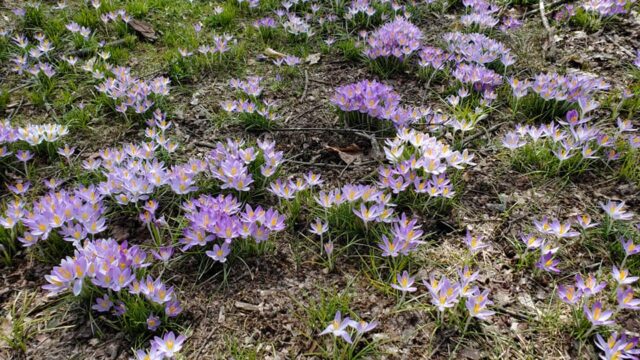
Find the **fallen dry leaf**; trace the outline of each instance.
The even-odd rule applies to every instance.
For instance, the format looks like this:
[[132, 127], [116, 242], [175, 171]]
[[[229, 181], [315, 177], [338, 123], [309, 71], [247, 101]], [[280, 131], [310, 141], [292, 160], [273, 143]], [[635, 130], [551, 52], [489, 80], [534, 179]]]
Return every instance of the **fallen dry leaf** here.
[[346, 147], [337, 147], [327, 146], [327, 150], [331, 152], [336, 153], [346, 164], [350, 164], [357, 163], [361, 162], [364, 155], [361, 148], [356, 144], [352, 144]]
[[130, 26], [143, 37], [148, 40], [153, 41], [157, 39], [157, 36], [151, 24], [142, 20], [132, 19], [129, 23]]

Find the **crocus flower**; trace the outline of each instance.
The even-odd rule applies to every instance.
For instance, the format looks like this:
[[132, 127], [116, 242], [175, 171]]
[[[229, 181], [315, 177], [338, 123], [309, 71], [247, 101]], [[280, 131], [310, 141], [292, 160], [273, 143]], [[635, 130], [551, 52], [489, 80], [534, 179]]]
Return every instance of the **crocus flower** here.
[[591, 217], [587, 214], [583, 214], [581, 215], [576, 216], [577, 222], [584, 230], [598, 226], [598, 223], [593, 223]]
[[159, 327], [161, 323], [160, 318], [154, 315], [155, 314], [150, 314], [146, 321], [147, 325], [147, 328], [152, 331], [154, 331]]
[[625, 255], [626, 257], [640, 253], [640, 246], [635, 245], [632, 238], [627, 240], [621, 237], [619, 240], [621, 242], [622, 246], [625, 251]]
[[326, 232], [328, 231], [328, 223], [322, 221], [321, 219], [317, 218], [314, 223], [311, 224], [311, 227], [309, 231], [314, 234], [321, 236]]
[[595, 295], [605, 288], [607, 285], [606, 281], [598, 282], [596, 278], [593, 274], [589, 274], [587, 278], [584, 280], [580, 274], [576, 274], [576, 285], [578, 289], [582, 291], [585, 296], [591, 296]]
[[170, 358], [172, 357], [181, 350], [185, 340], [186, 340], [186, 337], [182, 335], [177, 336], [171, 331], [161, 338], [156, 336], [152, 342], [152, 346], [161, 354], [166, 357]]
[[485, 320], [496, 313], [485, 308], [492, 303], [488, 298], [488, 290], [485, 290], [484, 292], [476, 296], [470, 297], [467, 299], [465, 304], [470, 316], [475, 317], [482, 320]]
[[405, 292], [415, 292], [418, 288], [411, 286], [415, 283], [415, 278], [410, 276], [406, 270], [402, 274], [398, 274], [396, 278], [397, 283], [391, 284], [391, 287], [400, 291]]
[[616, 292], [616, 297], [618, 302], [618, 306], [623, 309], [640, 310], [640, 299], [634, 298], [634, 290], [630, 287], [619, 287]]
[[173, 256], [174, 248], [170, 246], [165, 246], [167, 247], [163, 247], [159, 248], [157, 252], [154, 250], [151, 251], [152, 255], [157, 259], [163, 262], [169, 262], [167, 261], [171, 258], [172, 254]]
[[352, 344], [352, 340], [349, 333], [345, 330], [354, 323], [348, 316], [343, 319], [339, 310], [335, 315], [334, 320], [319, 334], [322, 335], [328, 334], [330, 333], [336, 337], [340, 337], [344, 339], [348, 343]]
[[106, 294], [101, 298], [97, 298], [96, 301], [96, 305], [95, 303], [91, 308], [99, 312], [106, 312], [110, 311], [113, 306], [113, 303], [107, 294]]
[[152, 349], [142, 350], [143, 349], [136, 350], [135, 354], [135, 360], [164, 360], [164, 355], [156, 350], [155, 348], [150, 348]]
[[543, 243], [544, 239], [534, 234], [524, 234], [520, 236], [521, 241], [524, 243], [528, 250], [531, 250], [539, 248]]
[[326, 254], [330, 256], [333, 253], [334, 249], [334, 243], [331, 241], [324, 243], [323, 246]]
[[560, 238], [564, 238], [575, 237], [579, 235], [579, 233], [574, 231], [571, 231], [571, 224], [568, 222], [562, 223], [558, 220], [554, 220], [551, 224], [551, 230], [553, 234]]
[[206, 251], [205, 254], [214, 260], [222, 263], [226, 262], [227, 258], [228, 254], [229, 256], [230, 250], [229, 243], [225, 242], [221, 245], [215, 244], [213, 247], [213, 251]]
[[565, 286], [560, 284], [558, 287], [558, 295], [562, 301], [570, 305], [576, 304], [582, 297], [583, 292], [572, 285]]
[[443, 312], [448, 308], [452, 308], [458, 303], [460, 291], [458, 284], [452, 283], [446, 278], [444, 278], [433, 287], [435, 278], [432, 277], [430, 283], [425, 283], [430, 290], [430, 294], [432, 298], [431, 303], [437, 307], [439, 311]]
[[639, 277], [635, 277], [629, 276], [629, 272], [628, 270], [623, 268], [619, 269], [614, 265], [612, 269], [612, 275], [615, 281], [620, 285], [627, 285], [631, 284], [635, 282], [639, 279]]
[[605, 360], [616, 360], [623, 359], [624, 354], [627, 349], [628, 344], [625, 336], [618, 337], [618, 333], [614, 331], [606, 341], [600, 334], [596, 334], [596, 346], [605, 353], [600, 355], [600, 359]]
[[363, 320], [359, 320], [361, 321], [354, 321], [349, 325], [356, 330], [358, 334], [363, 334], [367, 332], [371, 331], [377, 327], [378, 323], [378, 321], [367, 322]]
[[165, 314], [169, 317], [176, 317], [182, 312], [182, 308], [177, 300], [168, 301], [165, 307]]
[[614, 324], [614, 321], [609, 319], [613, 316], [613, 312], [609, 310], [604, 310], [600, 301], [596, 301], [590, 309], [586, 303], [583, 308], [584, 313], [587, 318], [592, 324], [593, 326], [608, 325]]
[[601, 208], [605, 211], [610, 218], [614, 220], [630, 220], [633, 218], [633, 214], [623, 209], [626, 206], [624, 201], [619, 202], [615, 202], [610, 199], [606, 204], [600, 203]]
[[396, 242], [396, 241], [395, 237], [391, 242], [388, 237], [386, 235], [382, 235], [382, 242], [378, 243], [378, 247], [383, 251], [381, 255], [385, 257], [389, 256], [394, 257], [398, 256], [399, 254], [399, 250], [402, 248]]
[[537, 267], [548, 272], [558, 273], [561, 271], [556, 267], [559, 263], [559, 261], [555, 260], [553, 257], [553, 253], [548, 253], [544, 254], [544, 252], [541, 256], [540, 260], [536, 263], [536, 267]]
[[489, 245], [483, 242], [484, 237], [483, 236], [479, 236], [471, 235], [470, 231], [468, 229], [465, 238], [465, 242], [472, 254], [476, 254], [477, 253], [481, 250], [485, 248], [489, 247]]

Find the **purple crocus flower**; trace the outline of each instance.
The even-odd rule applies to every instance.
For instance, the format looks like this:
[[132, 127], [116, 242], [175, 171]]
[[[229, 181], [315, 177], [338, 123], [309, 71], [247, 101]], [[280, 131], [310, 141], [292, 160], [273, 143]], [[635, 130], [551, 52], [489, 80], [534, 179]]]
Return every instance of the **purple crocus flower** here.
[[609, 200], [606, 204], [600, 203], [601, 207], [611, 219], [616, 220], [630, 220], [633, 218], [633, 214], [624, 210], [625, 204], [624, 200], [620, 202], [616, 202]]
[[559, 261], [555, 260], [553, 257], [553, 253], [543, 253], [541, 256], [540, 260], [536, 263], [536, 267], [548, 272], [558, 273], [561, 271], [556, 267], [559, 263]]
[[353, 320], [350, 326], [355, 329], [357, 333], [361, 335], [362, 334], [369, 332], [376, 328], [378, 324], [378, 321], [367, 322], [363, 320], [359, 320], [361, 321], [354, 321]]
[[616, 292], [616, 297], [618, 302], [618, 306], [623, 309], [640, 310], [640, 299], [634, 298], [634, 292], [633, 288], [629, 287], [619, 287]]
[[351, 344], [352, 340], [350, 334], [345, 330], [354, 323], [348, 316], [343, 319], [340, 310], [335, 315], [334, 320], [318, 335], [324, 335], [330, 333], [336, 337], [341, 337], [346, 342]]
[[113, 303], [110, 298], [106, 293], [102, 298], [96, 298], [96, 304], [94, 304], [91, 308], [101, 313], [108, 312], [112, 309], [113, 305]]
[[609, 319], [612, 317], [613, 313], [611, 310], [604, 310], [600, 301], [596, 301], [590, 309], [586, 303], [583, 308], [584, 314], [593, 326], [608, 325], [614, 324], [614, 321]]
[[178, 300], [173, 300], [166, 303], [165, 308], [165, 314], [169, 317], [174, 318], [172, 317], [177, 317], [182, 311], [183, 310]]
[[589, 274], [585, 280], [580, 274], [576, 274], [576, 285], [579, 290], [582, 291], [585, 296], [591, 296], [595, 295], [601, 291], [607, 286], [607, 282], [603, 281], [599, 283], [596, 278], [593, 274]]
[[470, 316], [475, 317], [482, 320], [486, 320], [490, 317], [496, 313], [489, 310], [488, 311], [487, 306], [493, 303], [488, 299], [488, 295], [489, 291], [485, 290], [484, 292], [475, 296], [471, 297], [467, 299], [465, 304]]
[[633, 239], [627, 239], [620, 237], [619, 240], [620, 241], [625, 252], [625, 257], [627, 257], [640, 253], [640, 246], [635, 245]]
[[391, 284], [391, 287], [400, 291], [405, 292], [415, 292], [418, 288], [411, 286], [415, 283], [415, 278], [410, 276], [406, 270], [401, 274], [397, 274], [396, 279], [398, 283]]
[[563, 286], [565, 285], [558, 285], [558, 295], [562, 301], [570, 305], [575, 305], [582, 297], [583, 292], [572, 285]]
[[614, 265], [612, 269], [612, 276], [616, 282], [620, 285], [627, 285], [631, 284], [635, 282], [639, 279], [639, 277], [635, 277], [629, 276], [629, 272], [627, 269], [621, 268], [619, 269]]
[[531, 250], [536, 249], [541, 247], [544, 242], [544, 238], [538, 236], [534, 234], [522, 234], [520, 237], [521, 241], [526, 245], [527, 250]]
[[152, 250], [151, 252], [154, 257], [159, 260], [163, 262], [168, 262], [172, 255], [173, 255], [174, 249], [174, 248], [170, 246], [165, 246], [167, 247], [162, 247], [157, 250], [159, 251]]
[[214, 245], [213, 250], [214, 251], [206, 251], [206, 255], [213, 259], [213, 260], [218, 261], [222, 263], [226, 262], [228, 256], [230, 252], [229, 242], [224, 242], [221, 246], [217, 244]]
[[160, 318], [152, 313], [153, 314], [150, 314], [146, 321], [147, 325], [147, 328], [151, 331], [155, 331], [161, 324]]
[[627, 339], [625, 335], [619, 336], [617, 332], [613, 332], [606, 341], [600, 334], [596, 334], [596, 346], [605, 353], [600, 355], [600, 359], [607, 360], [616, 360], [623, 359], [625, 354], [629, 350], [633, 349], [635, 345], [633, 341], [627, 343]]
[[167, 358], [171, 358], [182, 349], [186, 337], [182, 335], [177, 336], [171, 331], [161, 338], [156, 336], [152, 341], [152, 348], [154, 348], [162, 355]]
[[483, 242], [484, 238], [483, 236], [472, 235], [470, 231], [468, 229], [464, 240], [471, 253], [474, 254], [478, 253], [481, 250], [489, 247], [489, 245]]
[[577, 215], [576, 218], [577, 222], [584, 230], [595, 227], [599, 225], [598, 223], [593, 223], [591, 217], [587, 214]]
[[326, 222], [322, 222], [322, 220], [318, 218], [317, 218], [314, 223], [311, 224], [311, 227], [309, 231], [314, 234], [321, 236], [326, 232], [328, 231], [328, 225]]

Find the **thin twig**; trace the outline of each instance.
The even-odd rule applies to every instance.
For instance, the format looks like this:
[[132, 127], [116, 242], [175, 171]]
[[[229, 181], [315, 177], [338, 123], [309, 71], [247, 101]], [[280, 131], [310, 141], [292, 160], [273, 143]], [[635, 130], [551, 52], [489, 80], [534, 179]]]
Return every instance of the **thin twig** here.
[[12, 120], [15, 115], [19, 112], [23, 104], [24, 98], [25, 97], [21, 97], [20, 100], [19, 104], [17, 105], [15, 109], [13, 109], [9, 116], [8, 116], [6, 120]]
[[544, 0], [539, 0], [539, 10], [541, 17], [543, 25], [547, 32], [549, 48], [549, 57], [553, 57], [555, 53], [555, 44], [554, 29], [550, 27], [548, 20], [546, 16]]
[[299, 102], [303, 102], [306, 97], [306, 93], [307, 93], [309, 79], [308, 75], [308, 71], [305, 69], [304, 73], [305, 77], [304, 88], [303, 92], [300, 98], [299, 97]]
[[342, 176], [345, 172], [350, 166], [353, 162], [354, 161], [347, 163], [347, 165], [343, 168], [341, 172], [340, 172], [338, 177], [341, 178]]
[[[338, 168], [343, 169], [344, 165], [335, 164], [327, 163], [323, 163], [309, 162], [290, 160], [286, 160], [287, 164], [288, 163], [299, 165], [314, 166], [321, 167]], [[351, 164], [355, 166], [363, 166], [370, 165], [376, 163], [378, 163], [378, 161], [373, 160], [357, 163], [352, 162]]]
[[29, 83], [25, 83], [20, 85], [19, 85], [7, 91], [10, 93], [10, 94], [16, 91], [26, 87], [29, 86]]
[[332, 83], [326, 82], [322, 80], [310, 78], [309, 77], [309, 81], [333, 87], [334, 85]]

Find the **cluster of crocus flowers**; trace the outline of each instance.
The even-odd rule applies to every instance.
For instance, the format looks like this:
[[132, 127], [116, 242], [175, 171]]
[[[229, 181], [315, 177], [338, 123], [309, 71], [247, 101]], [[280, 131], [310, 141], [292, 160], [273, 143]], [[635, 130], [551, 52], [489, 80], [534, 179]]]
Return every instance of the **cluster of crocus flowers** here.
[[392, 57], [402, 61], [410, 56], [420, 48], [420, 42], [423, 36], [421, 30], [405, 18], [397, 17], [395, 20], [384, 25], [369, 35], [367, 39], [367, 48], [364, 55], [371, 59], [386, 58]]
[[263, 89], [260, 85], [261, 77], [250, 77], [245, 80], [233, 79], [230, 82], [230, 87], [240, 92], [240, 99], [222, 101], [220, 105], [222, 110], [230, 114], [246, 114], [257, 115], [269, 121], [275, 121], [280, 118], [273, 108], [273, 104], [269, 101], [262, 101], [259, 99]]
[[451, 54], [440, 48], [432, 46], [423, 46], [418, 54], [419, 55], [418, 64], [421, 68], [430, 68], [436, 70], [441, 70], [445, 68], [448, 62], [454, 58]]
[[578, 308], [582, 305], [583, 314], [589, 321], [593, 327], [613, 325], [615, 316], [620, 312], [626, 310], [640, 310], [640, 299], [634, 297], [634, 291], [631, 285], [638, 281], [638, 277], [631, 276], [628, 269], [612, 266], [611, 276], [616, 284], [615, 292], [617, 305], [606, 305], [607, 295], [597, 296], [607, 288], [609, 282], [602, 280], [600, 282], [594, 274], [588, 274], [585, 278], [581, 274], [577, 274], [575, 284], [558, 286], [558, 297], [565, 303]]
[[628, 12], [628, 8], [636, 1], [630, 0], [585, 0], [581, 5], [583, 9], [589, 12], [593, 12], [602, 17], [608, 17], [621, 14], [625, 14]]
[[596, 334], [596, 339], [595, 341], [597, 348], [601, 350], [600, 358], [604, 360], [635, 359], [640, 350], [638, 347], [639, 337], [633, 337], [623, 333], [613, 332], [606, 341], [600, 334]]
[[[153, 96], [165, 96], [169, 94], [169, 87], [170, 79], [163, 77], [159, 77], [149, 80], [143, 80], [131, 75], [131, 69], [127, 67], [119, 67], [110, 68], [110, 72], [114, 76], [104, 75], [104, 81], [96, 87], [97, 90], [115, 101], [115, 108], [117, 112], [126, 113], [129, 108], [136, 113], [141, 114], [146, 112], [154, 105]], [[95, 71], [92, 66], [90, 71]]]
[[30, 124], [20, 127], [15, 127], [10, 124], [9, 121], [0, 122], [0, 146], [3, 146], [4, 150], [0, 150], [0, 158], [10, 155], [10, 153], [4, 145], [11, 144], [19, 141], [23, 141], [31, 146], [37, 146], [43, 143], [53, 143], [57, 141], [68, 134], [69, 130], [66, 126], [57, 124], [44, 124], [38, 125], [34, 124]]
[[73, 34], [77, 34], [81, 36], [84, 40], [88, 40], [92, 33], [93, 33], [92, 29], [88, 27], [82, 26], [75, 22], [70, 22], [65, 25], [66, 29]]
[[114, 239], [97, 239], [92, 241], [85, 241], [83, 246], [76, 249], [74, 256], [63, 259], [59, 266], [54, 267], [51, 273], [45, 276], [48, 284], [43, 286], [50, 296], [55, 296], [66, 291], [70, 291], [76, 296], [80, 295], [85, 284], [89, 283], [106, 291], [111, 295], [106, 294], [97, 300], [94, 309], [100, 312], [114, 310], [116, 314], [126, 311], [122, 303], [112, 301], [111, 296], [117, 297], [117, 293], [124, 291], [134, 295], [141, 295], [153, 303], [164, 306], [166, 317], [176, 317], [181, 311], [180, 305], [175, 294], [173, 287], [168, 287], [159, 279], [154, 279], [149, 276], [145, 279], [140, 279], [136, 277], [137, 270], [149, 266], [148, 257], [144, 250], [137, 246], [129, 246], [126, 241], [119, 244]]
[[485, 320], [495, 313], [486, 308], [493, 303], [489, 299], [489, 290], [482, 291], [473, 283], [478, 279], [479, 271], [474, 271], [466, 266], [458, 270], [459, 280], [454, 282], [445, 276], [438, 277], [434, 274], [430, 275], [429, 280], [423, 280], [423, 283], [428, 290], [431, 298], [431, 303], [437, 308], [439, 312], [444, 312], [448, 309], [455, 308], [460, 301], [464, 301], [470, 317], [474, 317]]
[[453, 71], [452, 74], [457, 80], [464, 84], [471, 85], [475, 91], [487, 93], [494, 90], [501, 85], [503, 81], [501, 76], [494, 71], [485, 67], [484, 65], [472, 63], [459, 63]]
[[127, 15], [126, 10], [123, 9], [119, 9], [115, 11], [112, 11], [101, 14], [100, 18], [103, 23], [107, 24], [111, 22], [115, 22], [119, 20], [119, 19], [123, 21], [124, 23], [128, 23], [131, 21], [132, 17], [128, 14]]
[[286, 21], [283, 22], [283, 28], [290, 34], [297, 36], [303, 36], [310, 37], [315, 33], [310, 25], [305, 19], [300, 17], [293, 13], [288, 13]]
[[491, 15], [501, 10], [498, 6], [487, 2], [483, 0], [464, 0], [463, 4], [469, 12], [466, 14], [461, 16], [461, 20], [462, 24], [468, 27], [473, 25], [477, 25], [481, 28], [493, 28], [498, 24], [498, 20]]
[[341, 86], [335, 89], [335, 92], [331, 99], [331, 103], [344, 112], [358, 112], [366, 114], [374, 118], [381, 117], [386, 108], [396, 108], [400, 102], [400, 95], [395, 92], [392, 87], [373, 80], [364, 80], [359, 82]]
[[[572, 221], [562, 221], [558, 219], [551, 219], [546, 216], [539, 220], [534, 220], [534, 225], [537, 231], [536, 233], [521, 234], [520, 238], [525, 246], [525, 252], [539, 250], [540, 252], [540, 258], [536, 263], [536, 267], [542, 270], [553, 273], [559, 273], [560, 271], [558, 267], [559, 261], [555, 259], [555, 255], [559, 249], [560, 241], [563, 239], [574, 238], [580, 236], [580, 232], [572, 230]], [[576, 223], [584, 230], [597, 226], [597, 224], [592, 222], [589, 215], [585, 214], [576, 217]]]
[[597, 108], [600, 105], [593, 99], [593, 95], [599, 91], [609, 89], [610, 85], [603, 80], [592, 76], [577, 74], [562, 75], [555, 73], [540, 73], [535, 76], [532, 81], [527, 80], [523, 81], [512, 82], [513, 94], [516, 98], [522, 97], [529, 90], [536, 94], [543, 100], [560, 102], [575, 103], [579, 105], [583, 115]]
[[231, 79], [229, 82], [229, 86], [234, 89], [238, 90], [243, 93], [251, 97], [256, 98], [260, 96], [263, 90], [263, 86], [261, 86], [262, 77], [256, 76], [251, 76], [246, 78], [246, 80], [236, 79]]
[[158, 360], [173, 359], [182, 349], [187, 338], [183, 335], [176, 336], [171, 330], [170, 332], [166, 333], [161, 337], [155, 336], [150, 342], [150, 347], [147, 349], [136, 350], [134, 360]]
[[212, 251], [207, 251], [207, 255], [218, 262], [225, 262], [227, 256], [231, 251], [230, 247], [234, 239], [252, 239], [258, 243], [268, 240], [271, 233], [285, 230], [285, 217], [272, 208], [264, 209], [258, 205], [255, 209], [248, 204], [244, 206], [232, 195], [225, 196], [221, 194], [215, 197], [203, 195], [196, 199], [187, 201], [182, 205], [185, 212], [185, 218], [189, 221], [189, 225], [184, 229], [180, 242], [184, 245], [181, 250], [185, 251], [195, 246], [205, 246], [217, 240]]
[[442, 140], [428, 134], [412, 129], [405, 128], [398, 131], [395, 138], [388, 140], [384, 148], [386, 158], [393, 165], [382, 167], [379, 171], [379, 188], [388, 189], [395, 194], [411, 189], [419, 194], [427, 194], [432, 197], [444, 197], [449, 198], [454, 195], [453, 186], [447, 177], [446, 172], [448, 168], [462, 169], [468, 166], [475, 165], [472, 160], [474, 156], [465, 149], [461, 152], [451, 150], [450, 146]]
[[259, 149], [249, 146], [245, 146], [244, 141], [227, 139], [226, 143], [218, 142], [215, 147], [207, 156], [206, 161], [213, 177], [221, 182], [221, 189], [233, 189], [239, 191], [250, 191], [250, 186], [254, 181], [253, 174], [250, 173], [249, 166], [254, 163], [259, 161], [261, 164], [259, 169], [261, 175], [265, 178], [269, 178], [275, 174], [279, 166], [284, 162], [283, 151], [277, 151], [275, 142], [267, 141], [258, 141], [257, 145]]
[[639, 146], [634, 144], [635, 138], [633, 134], [637, 130], [629, 126], [630, 122], [619, 120], [616, 133], [611, 134], [588, 124], [589, 119], [581, 118], [576, 110], [570, 110], [566, 115], [564, 120], [539, 125], [517, 125], [514, 130], [506, 133], [502, 139], [502, 146], [510, 150], [514, 150], [528, 146], [537, 149], [549, 149], [558, 160], [563, 161], [579, 156], [581, 160], [602, 159], [608, 161], [614, 161], [620, 158], [620, 153], [616, 150], [618, 144], [622, 141], [627, 141], [632, 148]]
[[366, 18], [370, 18], [376, 14], [376, 9], [373, 5], [369, 0], [352, 0], [349, 6], [347, 6], [346, 11], [345, 18], [348, 20], [352, 20], [357, 19], [362, 13]]
[[32, 36], [38, 43], [30, 43], [26, 36], [19, 34], [12, 38], [13, 45], [17, 47], [22, 54], [14, 56], [11, 60], [13, 64], [12, 71], [21, 75], [26, 73], [38, 78], [38, 74], [42, 74], [47, 78], [53, 77], [56, 73], [54, 66], [49, 62], [53, 56], [53, 42], [45, 37], [43, 33], [37, 32]]
[[351, 319], [347, 316], [343, 318], [341, 312], [337, 311], [333, 319], [319, 335], [331, 334], [335, 337], [341, 338], [346, 342], [350, 344], [354, 343], [352, 337], [355, 330], [356, 342], [366, 333], [372, 331], [377, 327], [378, 323], [377, 321], [367, 322], [363, 320], [357, 321]]
[[253, 22], [253, 26], [258, 29], [269, 29], [276, 28], [277, 26], [276, 20], [270, 17], [265, 17], [256, 20]]
[[195, 51], [206, 58], [216, 56], [221, 59], [224, 54], [231, 50], [231, 45], [236, 42], [232, 35], [226, 34], [220, 35], [216, 34], [212, 36], [213, 41], [213, 45], [206, 44], [198, 46], [197, 50], [191, 50], [184, 48], [178, 48], [178, 52], [182, 58], [187, 58], [193, 56]]
[[443, 34], [443, 39], [445, 42], [447, 51], [452, 54], [457, 62], [464, 61], [470, 63], [474, 63], [483, 65], [499, 61], [505, 66], [511, 66], [515, 61], [515, 57], [511, 52], [504, 44], [485, 35], [480, 33], [471, 33], [451, 32]]
[[[34, 245], [39, 241], [48, 239], [52, 232], [61, 236], [65, 240], [77, 244], [88, 236], [93, 236], [100, 233], [106, 229], [105, 219], [103, 215], [105, 211], [102, 201], [103, 197], [93, 185], [86, 187], [82, 187], [70, 192], [65, 190], [53, 191], [35, 200], [29, 209], [24, 201], [18, 199], [8, 203], [5, 215], [0, 217], [0, 224], [7, 229], [15, 229], [17, 225], [21, 223], [25, 226], [25, 230], [18, 240], [26, 247]], [[21, 184], [21, 188], [27, 188], [26, 184]]]

